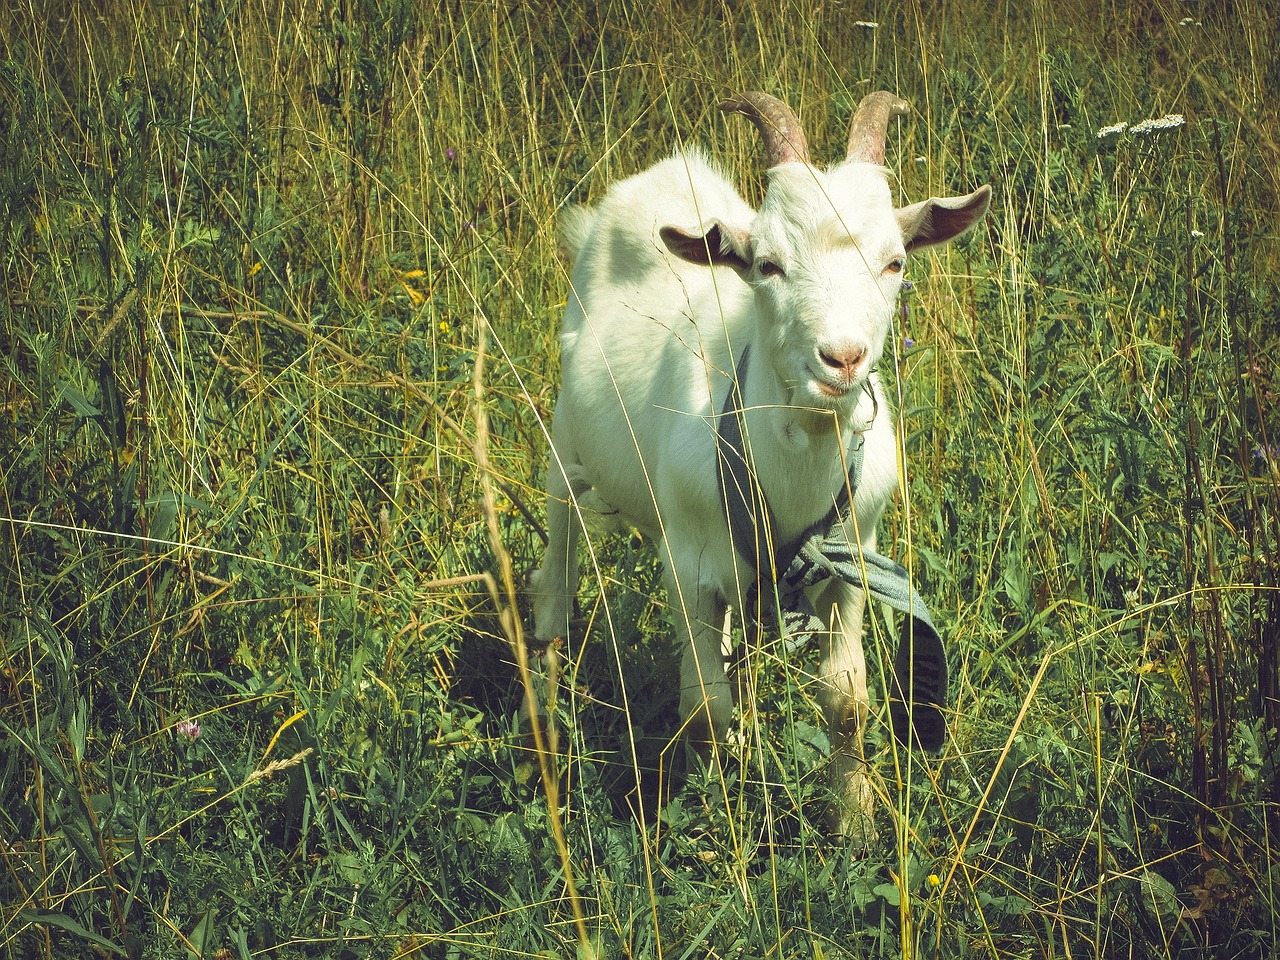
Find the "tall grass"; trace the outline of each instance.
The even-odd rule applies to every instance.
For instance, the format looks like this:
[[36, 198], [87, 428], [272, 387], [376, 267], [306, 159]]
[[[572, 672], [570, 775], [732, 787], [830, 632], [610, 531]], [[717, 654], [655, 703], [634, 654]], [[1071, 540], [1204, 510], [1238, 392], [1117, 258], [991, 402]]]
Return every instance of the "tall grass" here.
[[[1280, 194], [1280, 29], [1265, 3], [1053, 3], [513, 4], [374, 1], [23, 4], [0, 10], [0, 334], [4, 349], [0, 478], [0, 952], [25, 957], [569, 956], [685, 957], [1269, 957], [1280, 925], [1276, 772], [1280, 700], [1277, 198]], [[555, 332], [569, 282], [555, 246], [555, 214], [687, 143], [703, 143], [761, 195], [755, 134], [714, 109], [725, 92], [765, 88], [797, 106], [818, 156], [836, 156], [854, 103], [878, 86], [913, 102], [888, 151], [903, 201], [994, 184], [997, 204], [978, 233], [910, 265], [915, 287], [887, 356], [904, 438], [904, 493], [880, 534], [885, 549], [911, 566], [945, 625], [956, 677], [950, 742], [938, 759], [896, 752], [879, 716], [871, 735], [881, 787], [881, 846], [861, 856], [822, 836], [824, 740], [809, 657], [759, 650], [753, 710], [743, 710], [722, 783], [692, 779], [655, 813], [651, 771], [675, 734], [673, 636], [651, 546], [626, 536], [590, 537], [580, 636], [567, 645], [547, 780], [563, 789], [554, 811], [517, 721], [523, 695], [513, 667], [526, 576], [538, 559], [546, 431], [557, 384]], [[889, 645], [875, 623], [867, 650], [883, 676]], [[1144, 133], [1131, 125], [1177, 112], [1184, 123]]]

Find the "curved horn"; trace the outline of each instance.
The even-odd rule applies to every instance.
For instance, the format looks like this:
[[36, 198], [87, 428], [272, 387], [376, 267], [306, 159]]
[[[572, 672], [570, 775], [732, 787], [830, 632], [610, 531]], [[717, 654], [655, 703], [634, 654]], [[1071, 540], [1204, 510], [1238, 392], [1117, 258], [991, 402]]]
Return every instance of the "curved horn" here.
[[791, 162], [809, 163], [809, 152], [806, 138], [799, 120], [787, 104], [763, 92], [752, 91], [729, 98], [718, 105], [723, 112], [738, 112], [744, 114], [758, 129], [763, 139], [767, 154], [769, 167]]
[[863, 98], [851, 123], [847, 156], [847, 160], [883, 165], [886, 135], [889, 121], [892, 117], [906, 115], [910, 109], [907, 103], [891, 93], [882, 90], [870, 93]]

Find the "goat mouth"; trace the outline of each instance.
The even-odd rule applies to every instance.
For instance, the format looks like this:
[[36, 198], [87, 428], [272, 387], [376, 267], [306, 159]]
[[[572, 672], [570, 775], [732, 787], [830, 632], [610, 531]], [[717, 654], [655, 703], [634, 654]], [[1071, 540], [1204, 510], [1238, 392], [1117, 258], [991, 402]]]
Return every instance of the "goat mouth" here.
[[841, 398], [846, 396], [850, 393], [850, 388], [831, 384], [824, 381], [818, 380], [816, 382], [819, 390], [827, 396], [835, 398]]
[[855, 383], [833, 382], [810, 369], [809, 372], [812, 382], [820, 394], [835, 400], [844, 399], [852, 393], [859, 384]]

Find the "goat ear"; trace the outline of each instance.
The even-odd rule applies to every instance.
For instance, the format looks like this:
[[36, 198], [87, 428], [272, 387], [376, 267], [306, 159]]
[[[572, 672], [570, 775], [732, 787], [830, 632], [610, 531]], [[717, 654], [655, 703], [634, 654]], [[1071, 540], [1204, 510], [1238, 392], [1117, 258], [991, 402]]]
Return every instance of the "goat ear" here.
[[752, 246], [749, 232], [732, 228], [717, 220], [713, 220], [704, 234], [672, 226], [665, 226], [659, 231], [661, 239], [670, 251], [687, 262], [703, 265], [721, 265], [728, 266], [741, 273], [747, 271], [752, 265]]
[[981, 220], [989, 208], [991, 193], [990, 185], [984, 185], [969, 195], [952, 198], [931, 198], [895, 211], [907, 251], [944, 243], [965, 232]]

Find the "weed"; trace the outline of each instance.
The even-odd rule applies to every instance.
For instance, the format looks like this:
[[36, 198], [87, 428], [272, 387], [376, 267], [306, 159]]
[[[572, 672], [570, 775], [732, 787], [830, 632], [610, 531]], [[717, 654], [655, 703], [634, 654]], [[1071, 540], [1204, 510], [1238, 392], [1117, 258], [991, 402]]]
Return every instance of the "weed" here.
[[[0, 388], [0, 861], [0, 955], [16, 957], [466, 957], [594, 955], [636, 957], [1270, 957], [1276, 944], [1280, 645], [1276, 197], [1280, 192], [1279, 35], [1265, 4], [870, 4], [541, 5], [324, 0], [312, 4], [22, 5], [0, 12]], [[947, 747], [937, 759], [899, 753], [878, 716], [869, 741], [881, 787], [882, 847], [861, 857], [822, 836], [824, 738], [809, 652], [753, 651], [751, 707], [742, 709], [721, 776], [669, 783], [676, 650], [652, 547], [624, 534], [591, 536], [579, 631], [560, 652], [559, 740], [532, 752], [520, 733], [521, 586], [538, 555], [547, 430], [557, 381], [555, 331], [569, 283], [553, 237], [557, 212], [688, 142], [705, 143], [759, 197], [755, 141], [713, 109], [724, 92], [765, 88], [797, 105], [816, 147], [839, 143], [853, 104], [872, 87], [893, 88], [915, 106], [888, 148], [903, 201], [991, 180], [997, 203], [977, 234], [913, 263], [909, 327], [895, 331], [882, 374], [896, 392], [908, 492], [882, 526], [881, 546], [910, 566], [947, 630], [956, 689]], [[868, 656], [883, 677], [890, 659], [878, 620], [868, 631]]]

